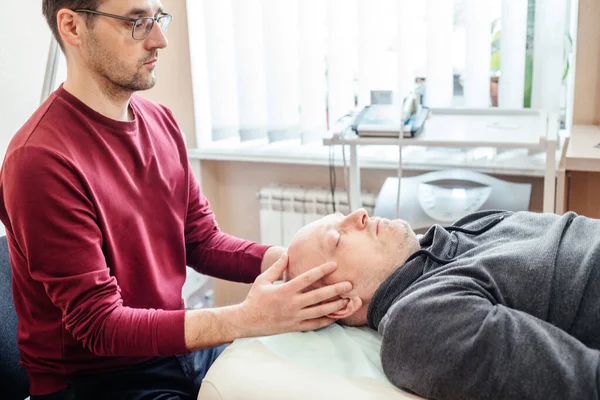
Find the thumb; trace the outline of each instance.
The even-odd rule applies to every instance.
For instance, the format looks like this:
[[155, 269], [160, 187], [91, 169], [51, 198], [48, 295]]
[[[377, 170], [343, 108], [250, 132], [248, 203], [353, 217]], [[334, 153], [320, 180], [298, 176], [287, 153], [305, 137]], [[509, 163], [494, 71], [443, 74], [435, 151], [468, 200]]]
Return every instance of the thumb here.
[[267, 280], [270, 284], [278, 280], [286, 269], [288, 265], [288, 258], [287, 253], [283, 253], [277, 261], [262, 274], [263, 278]]

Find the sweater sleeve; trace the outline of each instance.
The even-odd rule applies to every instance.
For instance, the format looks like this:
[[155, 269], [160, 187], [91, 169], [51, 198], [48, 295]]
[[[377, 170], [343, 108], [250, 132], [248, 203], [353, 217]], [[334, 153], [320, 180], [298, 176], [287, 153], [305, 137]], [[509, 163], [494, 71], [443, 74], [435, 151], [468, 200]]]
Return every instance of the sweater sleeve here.
[[100, 356], [152, 356], [185, 353], [184, 320], [185, 310], [170, 311], [150, 309], [136, 309], [124, 306], [116, 278], [111, 275], [102, 250], [103, 238], [92, 201], [87, 197], [85, 182], [70, 163], [60, 156], [44, 149], [28, 146], [17, 150], [8, 156], [2, 168], [2, 196], [7, 216], [7, 229], [11, 234], [21, 257], [26, 258], [30, 276], [43, 286], [50, 300], [62, 313], [62, 321], [67, 331], [89, 351]]
[[201, 273], [231, 281], [252, 283], [261, 272], [261, 264], [264, 254], [269, 247], [267, 246], [234, 237], [223, 232], [219, 229], [208, 201], [201, 192], [198, 184], [189, 167], [189, 194], [185, 233], [187, 261], [188, 265]]
[[466, 280], [416, 287], [394, 304], [380, 323], [379, 330], [383, 337], [381, 354], [384, 371], [390, 380], [397, 386], [428, 398], [441, 399], [521, 398], [528, 399], [599, 399], [599, 352], [589, 348], [559, 328], [525, 313], [494, 303], [477, 285]]

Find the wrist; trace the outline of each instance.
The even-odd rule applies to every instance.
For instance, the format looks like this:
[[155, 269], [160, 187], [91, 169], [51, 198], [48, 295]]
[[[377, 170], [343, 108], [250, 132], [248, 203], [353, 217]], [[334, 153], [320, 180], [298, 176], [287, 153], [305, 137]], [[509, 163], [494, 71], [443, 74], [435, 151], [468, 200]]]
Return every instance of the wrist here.
[[243, 303], [216, 309], [215, 310], [224, 327], [226, 334], [232, 341], [238, 338], [243, 338], [253, 336], [252, 331], [252, 325], [247, 312]]
[[250, 336], [247, 327], [243, 312], [238, 305], [219, 308], [190, 310], [185, 313], [185, 339], [186, 345], [189, 351], [194, 351], [233, 342], [236, 338], [240, 338]]

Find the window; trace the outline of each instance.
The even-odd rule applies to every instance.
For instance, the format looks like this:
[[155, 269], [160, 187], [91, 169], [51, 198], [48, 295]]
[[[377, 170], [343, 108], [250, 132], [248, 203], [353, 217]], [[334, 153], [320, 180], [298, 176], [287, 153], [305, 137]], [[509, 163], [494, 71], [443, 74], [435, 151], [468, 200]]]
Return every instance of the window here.
[[569, 55], [566, 39], [569, 0], [341, 0], [193, 0], [187, 2], [188, 12], [198, 144], [223, 139], [247, 140], [267, 138], [271, 141], [301, 137], [306, 140], [320, 138], [337, 119], [370, 103], [371, 90], [392, 90], [401, 96], [414, 89], [422, 94], [424, 104], [433, 107], [495, 107], [514, 108], [531, 107], [564, 113], [566, 93], [564, 74]]

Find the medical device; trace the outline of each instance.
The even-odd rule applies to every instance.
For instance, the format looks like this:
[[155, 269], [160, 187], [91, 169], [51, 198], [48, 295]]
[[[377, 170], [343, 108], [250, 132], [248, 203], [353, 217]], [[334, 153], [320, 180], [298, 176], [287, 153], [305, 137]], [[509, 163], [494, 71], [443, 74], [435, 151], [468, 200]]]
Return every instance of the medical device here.
[[[399, 218], [406, 220], [415, 231], [424, 230], [435, 224], [442, 224], [447, 225], [468, 214], [479, 210], [500, 209], [515, 211], [524, 211], [529, 209], [532, 184], [507, 182], [479, 172], [467, 170], [456, 170], [452, 169], [432, 172], [412, 177], [404, 177], [401, 182], [402, 188], [400, 202]], [[373, 215], [391, 219], [395, 218], [398, 177], [389, 177], [385, 181], [379, 194]]]
[[351, 129], [360, 137], [398, 137], [400, 130], [400, 125], [403, 124], [402, 132], [405, 138], [409, 138], [413, 137], [422, 131], [429, 114], [429, 108], [422, 106], [417, 99], [417, 96], [413, 91], [403, 100], [401, 112], [398, 104], [374, 104], [364, 107], [362, 111], [356, 116], [352, 124]]

